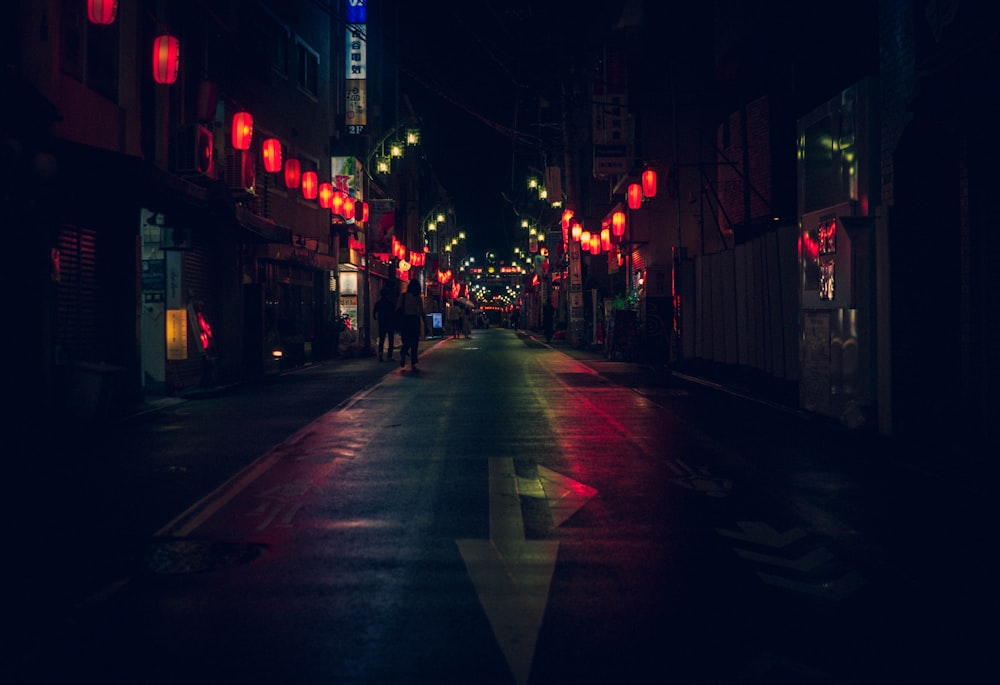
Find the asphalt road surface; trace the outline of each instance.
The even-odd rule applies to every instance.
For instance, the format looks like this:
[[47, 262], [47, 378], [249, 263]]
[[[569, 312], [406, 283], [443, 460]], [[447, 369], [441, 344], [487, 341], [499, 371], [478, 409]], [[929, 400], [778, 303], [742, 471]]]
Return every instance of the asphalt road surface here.
[[528, 335], [493, 327], [466, 338], [424, 342], [418, 372], [370, 358], [340, 361], [171, 405], [90, 436], [40, 435], [8, 482], [8, 622], [4, 683], [292, 683], [367, 684], [850, 683], [974, 682], [989, 652], [976, 614], [987, 616], [981, 529], [986, 504], [969, 477], [928, 474], [883, 443], [846, 434], [831, 425], [657, 376], [644, 367], [553, 348]]

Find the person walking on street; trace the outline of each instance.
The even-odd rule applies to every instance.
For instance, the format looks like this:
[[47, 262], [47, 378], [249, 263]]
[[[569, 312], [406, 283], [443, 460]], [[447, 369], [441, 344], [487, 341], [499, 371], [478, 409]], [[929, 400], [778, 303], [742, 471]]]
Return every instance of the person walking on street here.
[[471, 310], [463, 307], [461, 315], [461, 325], [463, 336], [467, 339], [471, 337], [472, 331]]
[[461, 321], [462, 315], [460, 306], [456, 302], [452, 302], [449, 309], [449, 321], [452, 331], [452, 335], [456, 340], [459, 336], [461, 331]]
[[400, 296], [397, 308], [402, 317], [401, 332], [400, 368], [405, 367], [407, 352], [410, 356], [411, 369], [417, 372], [419, 342], [422, 328], [425, 323], [425, 316], [419, 283], [415, 280], [410, 280], [406, 290]]
[[384, 349], [388, 341], [387, 359], [392, 361], [394, 344], [396, 323], [395, 318], [395, 310], [392, 293], [388, 288], [383, 288], [379, 299], [373, 307], [373, 318], [377, 321], [378, 335], [378, 359], [381, 363], [384, 359]]

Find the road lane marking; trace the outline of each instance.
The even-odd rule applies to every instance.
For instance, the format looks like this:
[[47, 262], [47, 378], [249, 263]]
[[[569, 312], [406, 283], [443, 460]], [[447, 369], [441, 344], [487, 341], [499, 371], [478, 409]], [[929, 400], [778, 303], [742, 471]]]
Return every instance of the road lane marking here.
[[526, 541], [520, 502], [519, 481], [511, 458], [490, 458], [489, 463], [489, 540], [455, 540], [499, 645], [518, 685], [526, 685], [529, 679], [538, 635], [546, 608], [559, 545], [557, 541]]

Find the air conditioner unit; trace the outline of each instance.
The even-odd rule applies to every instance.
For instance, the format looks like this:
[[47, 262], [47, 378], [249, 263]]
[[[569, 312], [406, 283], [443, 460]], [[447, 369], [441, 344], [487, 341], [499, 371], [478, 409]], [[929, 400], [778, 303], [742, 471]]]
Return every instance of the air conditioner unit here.
[[255, 160], [251, 150], [231, 150], [227, 159], [226, 180], [229, 187], [236, 195], [244, 194], [254, 196], [256, 192]]
[[175, 142], [174, 157], [174, 169], [175, 173], [186, 175], [203, 176], [215, 179], [214, 147], [213, 133], [205, 127], [200, 125], [188, 125], [180, 128]]

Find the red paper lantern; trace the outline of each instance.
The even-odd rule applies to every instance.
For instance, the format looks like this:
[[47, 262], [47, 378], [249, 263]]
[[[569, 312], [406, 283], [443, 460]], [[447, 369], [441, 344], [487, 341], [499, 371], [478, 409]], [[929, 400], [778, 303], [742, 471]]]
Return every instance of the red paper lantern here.
[[581, 244], [582, 248], [589, 251], [589, 247], [591, 234], [589, 230], [584, 229], [583, 230], [581, 226], [581, 231], [580, 235], [579, 240]]
[[244, 111], [236, 113], [233, 117], [232, 128], [232, 146], [238, 150], [249, 150], [252, 141], [253, 129], [253, 119], [251, 114]]
[[319, 184], [318, 191], [319, 203], [322, 208], [331, 208], [334, 195], [333, 184], [325, 182]]
[[161, 35], [154, 40], [152, 61], [154, 80], [161, 84], [171, 84], [176, 81], [179, 68], [179, 42], [176, 37], [169, 35]]
[[262, 157], [265, 170], [270, 173], [275, 173], [281, 170], [282, 166], [282, 153], [281, 144], [279, 140], [275, 138], [270, 138], [263, 141], [262, 148]]
[[582, 233], [582, 225], [578, 222], [573, 222], [571, 229], [571, 236], [573, 240], [578, 242], [581, 241]]
[[564, 231], [568, 230], [570, 226], [570, 222], [574, 215], [573, 209], [565, 209], [562, 214], [561, 221], [561, 226]]
[[362, 202], [361, 207], [361, 215], [359, 221], [363, 223], [367, 223], [369, 219], [369, 204], [366, 202]]
[[330, 197], [330, 211], [339, 216], [344, 216], [344, 194], [338, 190], [334, 190], [333, 193]]
[[642, 175], [642, 189], [644, 197], [649, 198], [655, 197], [657, 190], [657, 175], [654, 169], [646, 169]]
[[609, 228], [606, 227], [601, 229], [600, 236], [600, 246], [601, 250], [606, 251], [610, 251], [612, 243], [611, 242], [611, 236]]
[[339, 216], [344, 216], [344, 204], [347, 200], [347, 195], [343, 190], [339, 190], [333, 194], [333, 213]]
[[628, 186], [627, 193], [627, 201], [629, 208], [635, 210], [640, 208], [642, 203], [642, 189], [640, 185], [635, 183], [633, 183]]
[[301, 165], [300, 160], [292, 158], [285, 161], [284, 166], [284, 171], [285, 187], [291, 189], [298, 188], [300, 184], [301, 174]]
[[318, 190], [318, 177], [316, 171], [307, 171], [302, 174], [301, 183], [302, 194], [305, 199], [311, 200], [316, 199]]
[[355, 218], [356, 208], [356, 202], [353, 197], [347, 196], [344, 201], [344, 211], [343, 215], [346, 220], [352, 220]]
[[596, 233], [590, 234], [590, 250], [591, 254], [596, 255], [600, 254], [601, 250], [601, 239], [600, 234]]
[[88, 8], [88, 17], [91, 23], [102, 25], [110, 25], [116, 20], [118, 0], [88, 0], [87, 4]]
[[611, 223], [612, 234], [618, 237], [622, 237], [625, 233], [626, 221], [626, 216], [624, 212], [620, 210], [613, 212]]

